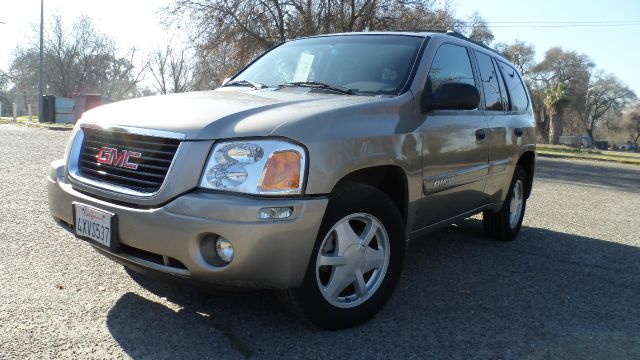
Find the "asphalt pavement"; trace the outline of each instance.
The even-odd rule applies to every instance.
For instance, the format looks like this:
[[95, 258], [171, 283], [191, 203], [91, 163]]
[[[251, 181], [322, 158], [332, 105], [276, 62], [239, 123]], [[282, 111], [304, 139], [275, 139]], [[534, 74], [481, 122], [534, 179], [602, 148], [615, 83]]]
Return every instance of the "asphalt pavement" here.
[[372, 321], [356, 328], [333, 332], [312, 329], [300, 323], [268, 292], [212, 294], [131, 274], [57, 226], [48, 213], [45, 179], [50, 161], [61, 157], [69, 133], [0, 124], [0, 359], [32, 358], [241, 359], [251, 358], [360, 359], [412, 358], [461, 359], [640, 359], [640, 166], [570, 160], [538, 159], [535, 183], [520, 236], [514, 242], [503, 243], [486, 240], [477, 216], [410, 243], [401, 281], [389, 303]]

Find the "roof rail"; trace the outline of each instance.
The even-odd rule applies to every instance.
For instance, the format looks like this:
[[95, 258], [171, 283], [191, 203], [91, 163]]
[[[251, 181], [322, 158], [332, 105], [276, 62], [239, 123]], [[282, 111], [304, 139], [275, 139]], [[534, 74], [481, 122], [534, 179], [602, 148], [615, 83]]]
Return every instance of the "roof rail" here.
[[445, 30], [441, 28], [439, 29], [425, 29], [420, 28], [416, 29], [391, 29], [386, 31], [397, 32], [427, 32], [442, 33], [446, 33], [452, 30]]
[[448, 29], [449, 30], [437, 29], [400, 29], [398, 30], [390, 30], [388, 31], [401, 32], [428, 32], [439, 33], [447, 35], [461, 39], [469, 42], [479, 46], [496, 54], [504, 58], [504, 55], [498, 51], [480, 42], [471, 39], [467, 37], [456, 31]]
[[463, 35], [458, 32], [451, 30], [449, 30], [444, 33], [447, 35], [461, 39], [465, 40], [481, 47], [503, 57], [504, 57], [504, 55], [498, 51], [480, 42], [471, 39]]

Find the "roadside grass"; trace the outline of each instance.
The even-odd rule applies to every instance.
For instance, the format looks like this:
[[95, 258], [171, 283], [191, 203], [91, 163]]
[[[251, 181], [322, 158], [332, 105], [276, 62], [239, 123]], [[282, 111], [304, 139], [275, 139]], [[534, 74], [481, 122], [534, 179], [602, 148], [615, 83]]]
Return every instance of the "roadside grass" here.
[[551, 156], [591, 160], [606, 161], [629, 164], [640, 165], [640, 153], [597, 150], [584, 150], [558, 145], [538, 144], [536, 148], [538, 154]]

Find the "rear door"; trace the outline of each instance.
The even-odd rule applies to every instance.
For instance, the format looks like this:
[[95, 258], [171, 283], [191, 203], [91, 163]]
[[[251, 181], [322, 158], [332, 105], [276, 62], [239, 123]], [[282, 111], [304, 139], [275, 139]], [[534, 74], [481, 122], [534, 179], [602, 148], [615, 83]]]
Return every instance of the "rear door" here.
[[[529, 101], [524, 84], [516, 70], [505, 62], [493, 58], [493, 62], [497, 75], [503, 100], [504, 113], [499, 116], [494, 116], [489, 119], [489, 136], [493, 145], [489, 157], [490, 170], [486, 190], [492, 202], [502, 201], [505, 195], [506, 188], [505, 184], [509, 184], [523, 144], [523, 138], [532, 131], [531, 122], [531, 115], [529, 110]], [[480, 63], [480, 57], [477, 62]]]
[[[433, 110], [423, 115], [422, 124], [419, 130], [422, 141], [423, 165], [423, 197], [417, 222], [418, 228], [425, 227], [467, 212], [483, 204], [487, 197], [484, 190], [488, 171], [489, 142], [486, 136], [488, 125], [479, 109], [472, 110]], [[432, 61], [424, 91], [433, 93], [441, 85], [448, 82], [466, 83], [478, 87], [479, 83], [474, 75], [470, 54], [467, 47], [444, 42], [437, 50]]]

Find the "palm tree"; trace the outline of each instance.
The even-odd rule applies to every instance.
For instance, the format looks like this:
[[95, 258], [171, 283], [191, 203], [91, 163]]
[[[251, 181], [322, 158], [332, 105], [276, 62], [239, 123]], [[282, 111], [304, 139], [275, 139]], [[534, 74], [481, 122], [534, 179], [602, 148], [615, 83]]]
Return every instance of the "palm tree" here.
[[561, 134], [563, 126], [562, 119], [562, 113], [569, 102], [568, 95], [568, 85], [564, 82], [556, 82], [545, 90], [545, 94], [544, 103], [548, 110], [549, 114], [550, 124], [549, 128], [550, 136], [549, 136], [551, 144], [559, 144], [559, 138]]

